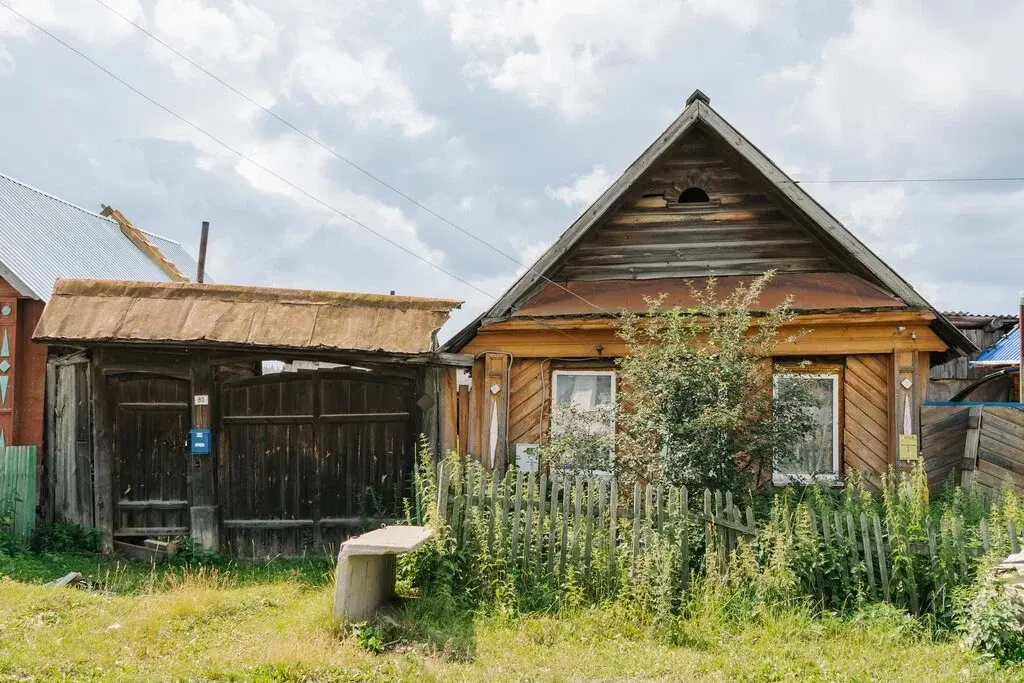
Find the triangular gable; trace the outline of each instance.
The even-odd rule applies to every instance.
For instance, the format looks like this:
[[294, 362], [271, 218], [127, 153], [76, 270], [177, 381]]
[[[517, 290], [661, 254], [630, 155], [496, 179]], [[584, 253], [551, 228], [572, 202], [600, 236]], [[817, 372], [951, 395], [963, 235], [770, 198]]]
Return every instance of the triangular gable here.
[[808, 239], [822, 249], [817, 253], [809, 245], [800, 245], [796, 232], [790, 231], [779, 239], [791, 239], [810, 271], [844, 270], [861, 277], [899, 298], [911, 308], [929, 310], [937, 316], [932, 325], [938, 335], [956, 352], [969, 353], [977, 350], [973, 344], [891, 268], [861, 242], [755, 146], [711, 108], [708, 99], [699, 91], [694, 91], [681, 114], [559, 238], [505, 293], [495, 304], [469, 326], [457, 334], [446, 346], [456, 351], [470, 340], [483, 320], [506, 318], [548, 280], [595, 279], [601, 277], [686, 276], [685, 272], [675, 271], [626, 274], [606, 264], [595, 270], [593, 266], [602, 264], [600, 252], [591, 251], [584, 268], [569, 266], [571, 258], [585, 251], [589, 233], [600, 226], [631, 197], [636, 198], [638, 185], [688, 136], [705, 135], [731, 156], [771, 192], [775, 201], [788, 215], [797, 219]]

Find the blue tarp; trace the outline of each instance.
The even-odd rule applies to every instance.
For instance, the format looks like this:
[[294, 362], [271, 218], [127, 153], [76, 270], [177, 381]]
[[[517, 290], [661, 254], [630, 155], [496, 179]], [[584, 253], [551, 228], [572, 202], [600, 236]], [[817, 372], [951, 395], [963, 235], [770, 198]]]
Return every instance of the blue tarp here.
[[977, 358], [970, 362], [971, 365], [996, 366], [1001, 365], [1020, 365], [1020, 329], [1019, 325], [988, 349], [984, 350]]

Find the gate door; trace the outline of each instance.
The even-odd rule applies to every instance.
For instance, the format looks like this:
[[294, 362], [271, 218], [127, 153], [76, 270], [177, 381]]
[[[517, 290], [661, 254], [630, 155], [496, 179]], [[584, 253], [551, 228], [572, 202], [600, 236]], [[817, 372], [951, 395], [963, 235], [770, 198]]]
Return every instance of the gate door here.
[[118, 375], [111, 378], [111, 394], [116, 408], [114, 428], [114, 490], [117, 512], [115, 518], [114, 537], [183, 535], [189, 533], [189, 514], [187, 434], [190, 427], [189, 382], [181, 379], [149, 375]]
[[218, 473], [218, 487], [222, 519], [221, 536], [226, 551], [236, 555], [258, 557], [331, 551], [365, 520], [398, 516], [412, 470], [415, 437], [413, 384], [411, 380], [351, 371], [325, 371], [313, 373], [283, 373], [222, 384]]

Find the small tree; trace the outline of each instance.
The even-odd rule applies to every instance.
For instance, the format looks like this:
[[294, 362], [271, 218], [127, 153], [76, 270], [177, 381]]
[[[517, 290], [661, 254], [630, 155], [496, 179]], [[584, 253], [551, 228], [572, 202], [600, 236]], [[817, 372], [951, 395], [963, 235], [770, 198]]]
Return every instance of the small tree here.
[[784, 384], [773, 396], [771, 353], [785, 323], [792, 318], [789, 299], [760, 316], [750, 312], [774, 273], [767, 273], [721, 297], [713, 277], [702, 290], [693, 289], [694, 307], [664, 309], [663, 298], [649, 299], [646, 315], [627, 314], [619, 333], [630, 353], [618, 361], [620, 387], [616, 452], [617, 467], [643, 479], [681, 485], [736, 490], [753, 485], [771, 470], [773, 457], [785, 457], [813, 426], [808, 393], [797, 383]]

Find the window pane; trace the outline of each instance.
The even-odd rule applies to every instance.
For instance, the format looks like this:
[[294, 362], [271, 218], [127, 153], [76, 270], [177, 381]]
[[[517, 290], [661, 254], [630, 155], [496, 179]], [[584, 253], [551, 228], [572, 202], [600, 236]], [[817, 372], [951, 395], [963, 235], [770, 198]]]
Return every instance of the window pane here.
[[836, 380], [832, 377], [798, 376], [779, 377], [779, 389], [787, 382], [799, 382], [812, 398], [812, 405], [809, 409], [815, 426], [802, 442], [796, 445], [791, 457], [784, 458], [776, 464], [775, 470], [781, 474], [796, 475], [836, 475], [833, 458], [835, 441], [837, 436], [834, 432], [835, 409], [833, 387]]
[[561, 404], [572, 402], [576, 407], [586, 410], [601, 406], [611, 406], [613, 402], [611, 385], [613, 380], [610, 375], [589, 374], [555, 374], [556, 388], [556, 403]]

